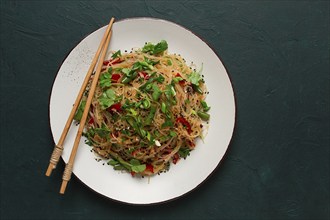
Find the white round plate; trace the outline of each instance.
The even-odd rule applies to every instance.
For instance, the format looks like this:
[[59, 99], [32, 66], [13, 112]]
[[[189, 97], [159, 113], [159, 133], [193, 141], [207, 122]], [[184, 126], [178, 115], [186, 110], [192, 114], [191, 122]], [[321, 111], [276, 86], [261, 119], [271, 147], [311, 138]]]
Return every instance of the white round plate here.
[[[209, 93], [206, 100], [211, 107], [210, 113], [211, 117], [209, 124], [208, 133], [204, 141], [199, 140], [195, 149], [186, 160], [180, 160], [176, 165], [172, 165], [168, 172], [148, 178], [141, 178], [133, 177], [129, 174], [113, 170], [112, 166], [103, 165], [104, 161], [96, 162], [96, 156], [90, 151], [91, 147], [85, 144], [83, 137], [80, 143], [72, 172], [84, 183], [94, 191], [114, 200], [132, 204], [154, 204], [174, 199], [187, 193], [202, 183], [216, 168], [225, 154], [232, 136], [235, 122], [235, 103], [233, 89], [225, 68], [220, 60], [210, 47], [202, 40], [190, 31], [174, 23], [164, 20], [149, 18], [133, 18], [116, 21], [113, 25], [113, 34], [109, 47], [109, 51], [129, 51], [133, 48], [142, 47], [146, 41], [156, 43], [163, 39], [167, 41], [169, 46], [168, 52], [180, 54], [189, 63], [194, 62], [199, 70], [203, 63], [203, 73]], [[69, 54], [60, 68], [53, 85], [50, 100], [50, 124], [55, 144], [57, 143], [83, 80], [106, 28], [102, 27], [84, 38]], [[66, 162], [68, 161], [77, 131], [78, 127], [73, 123], [65, 141], [62, 158]], [[74, 186], [69, 183], [67, 191]]]

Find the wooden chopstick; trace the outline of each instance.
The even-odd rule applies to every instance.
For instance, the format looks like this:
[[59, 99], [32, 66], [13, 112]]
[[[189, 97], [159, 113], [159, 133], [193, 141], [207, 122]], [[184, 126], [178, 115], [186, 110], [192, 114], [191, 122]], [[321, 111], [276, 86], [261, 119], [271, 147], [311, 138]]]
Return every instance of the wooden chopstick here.
[[87, 73], [84, 80], [77, 97], [74, 104], [61, 135], [59, 140], [57, 144], [55, 146], [53, 152], [51, 156], [50, 161], [48, 168], [46, 172], [46, 176], [50, 176], [52, 172], [53, 169], [55, 169], [61, 155], [63, 151], [63, 144], [72, 123], [75, 114], [82, 98], [84, 92], [97, 62], [102, 49], [105, 42], [111, 30], [114, 20], [114, 18], [111, 18], [111, 19], [106, 30], [94, 57]]
[[93, 79], [88, 96], [81, 120], [79, 126], [78, 130], [72, 150], [70, 156], [68, 163], [66, 165], [63, 175], [62, 180], [63, 180], [61, 185], [60, 192], [60, 193], [64, 195], [67, 184], [71, 177], [74, 161], [77, 151], [81, 137], [87, 117], [94, 93], [96, 88], [103, 63], [107, 50], [109, 43], [111, 37], [112, 31], [110, 31], [102, 51], [101, 57], [100, 57], [96, 72]]

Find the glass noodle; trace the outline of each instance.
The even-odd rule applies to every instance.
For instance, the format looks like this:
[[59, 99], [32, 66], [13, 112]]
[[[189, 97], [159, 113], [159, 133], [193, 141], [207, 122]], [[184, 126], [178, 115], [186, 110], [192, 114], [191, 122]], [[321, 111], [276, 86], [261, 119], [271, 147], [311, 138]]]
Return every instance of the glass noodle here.
[[[84, 135], [87, 139], [87, 144], [91, 145], [96, 153], [103, 158], [108, 159], [108, 164], [113, 166], [115, 170], [124, 170], [129, 172], [133, 175], [137, 174], [147, 176], [163, 172], [169, 169], [171, 163], [175, 164], [182, 158], [186, 158], [195, 147], [196, 139], [202, 137], [206, 122], [211, 116], [207, 113], [210, 108], [205, 101], [207, 93], [205, 83], [201, 74], [201, 70], [197, 71], [194, 66], [188, 66], [184, 58], [176, 54], [167, 54], [168, 44], [163, 40], [156, 44], [146, 43], [142, 48], [123, 54], [119, 51], [113, 52], [109, 60], [104, 61], [104, 66], [93, 98], [85, 128]], [[80, 120], [88, 93], [88, 86], [85, 95], [75, 116], [76, 121]]]

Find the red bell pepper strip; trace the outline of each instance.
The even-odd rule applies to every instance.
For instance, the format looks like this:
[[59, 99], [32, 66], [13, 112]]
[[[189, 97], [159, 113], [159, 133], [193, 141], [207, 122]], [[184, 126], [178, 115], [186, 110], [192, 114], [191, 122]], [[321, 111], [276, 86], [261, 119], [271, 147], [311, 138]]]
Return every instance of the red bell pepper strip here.
[[176, 123], [177, 122], [181, 123], [184, 127], [186, 127], [188, 134], [190, 134], [192, 132], [190, 123], [184, 118], [182, 117], [180, 117], [176, 119]]
[[124, 60], [119, 59], [121, 58], [116, 58], [114, 59], [104, 60], [103, 63], [103, 65], [114, 64], [120, 63]]
[[113, 83], [117, 83], [121, 77], [121, 74], [112, 74], [111, 79], [111, 80]]
[[89, 124], [93, 124], [94, 122], [94, 118], [92, 116], [88, 122]]
[[112, 105], [108, 108], [107, 109], [108, 112], [113, 113], [114, 111], [119, 112], [123, 111], [122, 110], [121, 105], [121, 103], [116, 103]]
[[147, 72], [143, 71], [139, 71], [141, 72], [138, 72], [140, 76], [141, 77], [145, 79], [146, 80], [148, 80], [150, 77]]

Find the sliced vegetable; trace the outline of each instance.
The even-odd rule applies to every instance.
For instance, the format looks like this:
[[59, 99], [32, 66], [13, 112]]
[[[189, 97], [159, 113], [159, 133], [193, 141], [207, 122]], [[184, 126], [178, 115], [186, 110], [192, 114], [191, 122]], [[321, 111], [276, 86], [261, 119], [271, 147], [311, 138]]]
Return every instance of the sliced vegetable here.
[[101, 125], [103, 126], [99, 128], [96, 128], [94, 129], [94, 133], [98, 135], [102, 138], [107, 138], [108, 140], [110, 132], [110, 131], [108, 127], [104, 124]]
[[158, 54], [162, 52], [163, 52], [168, 49], [168, 45], [166, 41], [164, 40], [161, 41], [155, 45], [151, 43], [150, 42], [145, 45], [142, 49], [142, 52], [146, 53], [150, 52], [148, 53], [156, 55]]
[[152, 122], [153, 121], [156, 110], [156, 106], [152, 105], [151, 105], [149, 114], [148, 115], [146, 118], [145, 122], [144, 124], [146, 125], [150, 125]]
[[163, 101], [161, 104], [161, 111], [165, 114], [167, 109], [166, 105]]
[[192, 131], [190, 123], [184, 118], [182, 117], [180, 117], [176, 119], [176, 122], [178, 122], [182, 124], [187, 130], [187, 131], [189, 135]]
[[176, 95], [176, 92], [173, 85], [172, 84], [168, 84], [168, 86], [167, 84], [164, 92], [166, 96], [169, 100]]
[[122, 111], [121, 104], [122, 103], [116, 103], [112, 105], [108, 108], [107, 107], [107, 111], [111, 112], [109, 113], [117, 112], [121, 112]]
[[101, 75], [99, 80], [99, 84], [101, 88], [110, 87], [111, 85], [111, 77], [112, 77], [110, 73], [108, 72], [105, 73]]
[[202, 78], [200, 74], [194, 71], [192, 73], [188, 75], [188, 80], [194, 85], [195, 85], [199, 86], [199, 82]]
[[111, 79], [111, 80], [113, 83], [117, 83], [121, 77], [121, 74], [112, 74]]
[[203, 92], [202, 90], [198, 85], [192, 84], [192, 87], [194, 91], [199, 93], [200, 94], [204, 93]]
[[119, 50], [115, 52], [111, 57], [114, 59], [121, 56], [121, 50]]
[[211, 107], [207, 105], [207, 104], [203, 99], [201, 102], [202, 108], [203, 106], [204, 112], [205, 112], [209, 111]]
[[178, 152], [179, 156], [182, 158], [186, 159], [186, 157], [190, 155], [190, 151], [191, 151], [189, 148], [185, 147], [181, 147]]
[[105, 91], [98, 100], [100, 104], [102, 109], [106, 109], [112, 105], [114, 104], [116, 97], [116, 95], [114, 91], [115, 90], [109, 89]]
[[149, 99], [147, 98], [148, 99], [144, 99], [142, 102], [144, 108], [146, 109], [150, 108], [150, 106], [151, 104]]
[[197, 114], [202, 120], [207, 121], [210, 119], [210, 115], [207, 113], [198, 111]]
[[158, 101], [159, 98], [162, 92], [161, 91], [157, 85], [156, 84], [152, 84], [153, 94], [152, 92], [152, 97], [154, 101]]
[[158, 54], [162, 52], [163, 52], [168, 49], [168, 45], [166, 41], [165, 40], [161, 40], [158, 44], [157, 43], [153, 49], [153, 54]]
[[74, 116], [74, 120], [79, 121], [81, 120], [82, 116], [86, 103], [86, 101], [84, 100], [82, 100]]

